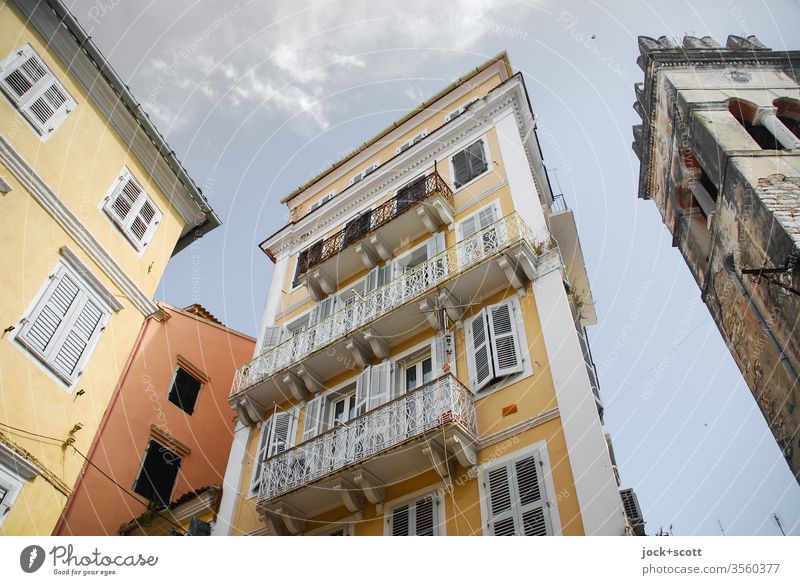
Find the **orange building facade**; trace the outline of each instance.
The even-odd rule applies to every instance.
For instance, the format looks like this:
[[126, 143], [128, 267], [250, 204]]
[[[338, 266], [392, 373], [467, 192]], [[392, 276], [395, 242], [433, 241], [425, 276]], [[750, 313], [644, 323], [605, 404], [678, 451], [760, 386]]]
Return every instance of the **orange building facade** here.
[[[192, 493], [209, 491], [207, 487], [222, 483], [234, 429], [234, 414], [226, 400], [236, 367], [253, 356], [255, 342], [253, 338], [225, 327], [198, 304], [181, 310], [161, 303], [160, 310], [145, 321], [136, 344], [118, 384], [74, 489], [53, 534], [58, 535], [114, 535], [125, 526], [125, 533], [136, 533], [131, 526], [142, 522], [144, 531], [154, 517], [163, 525], [162, 516]], [[214, 513], [204, 509], [203, 520], [213, 520]], [[180, 523], [170, 519], [174, 529], [181, 533]]]

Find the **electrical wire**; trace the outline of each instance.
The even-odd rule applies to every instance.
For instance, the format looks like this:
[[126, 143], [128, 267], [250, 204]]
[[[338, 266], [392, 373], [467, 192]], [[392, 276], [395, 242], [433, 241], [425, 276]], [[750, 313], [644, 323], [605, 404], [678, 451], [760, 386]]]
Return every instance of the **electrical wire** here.
[[[91, 466], [98, 471], [121, 490], [139, 503], [149, 508], [149, 502], [144, 501], [124, 487], [106, 473], [73, 445], [72, 446], [73, 450]], [[187, 535], [187, 531], [179, 524], [165, 516], [160, 516], [165, 520], [177, 528], [183, 535]]]
[[0, 422], [0, 427], [2, 427], [30, 435], [36, 437], [49, 440], [54, 441], [58, 444], [64, 444], [65, 440], [36, 433], [29, 431]]

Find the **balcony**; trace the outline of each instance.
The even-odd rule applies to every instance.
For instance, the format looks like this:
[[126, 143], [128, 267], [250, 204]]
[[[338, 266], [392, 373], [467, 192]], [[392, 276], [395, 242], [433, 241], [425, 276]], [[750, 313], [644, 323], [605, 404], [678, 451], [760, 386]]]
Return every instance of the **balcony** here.
[[453, 375], [444, 375], [420, 388], [384, 404], [314, 438], [265, 460], [257, 500], [258, 510], [277, 532], [283, 532], [279, 523], [291, 533], [303, 531], [303, 519], [312, 518], [328, 510], [344, 505], [353, 513], [360, 513], [366, 500], [382, 506], [385, 487], [434, 468], [449, 482], [453, 463], [457, 461], [466, 467], [475, 465], [475, 447], [478, 435], [473, 396]]
[[390, 259], [393, 250], [409, 239], [427, 232], [433, 233], [453, 221], [453, 193], [438, 172], [434, 171], [427, 175], [419, 178], [399, 189], [396, 196], [375, 208], [367, 211], [349, 221], [343, 229], [329, 237], [317, 242], [299, 254], [296, 278], [306, 286], [311, 297], [317, 301], [333, 292], [341, 281], [366, 268], [372, 268], [382, 261]]
[[490, 293], [509, 286], [521, 290], [540, 273], [562, 267], [558, 248], [536, 255], [529, 227], [519, 215], [513, 212], [406, 272], [316, 324], [274, 347], [239, 368], [235, 374], [229, 401], [246, 423], [259, 420], [258, 409], [253, 405], [283, 402], [290, 394], [299, 401], [320, 390], [323, 381], [349, 368], [368, 366], [375, 359], [385, 359], [393, 346], [426, 330], [440, 328], [444, 310], [453, 321], [461, 321], [465, 307]]

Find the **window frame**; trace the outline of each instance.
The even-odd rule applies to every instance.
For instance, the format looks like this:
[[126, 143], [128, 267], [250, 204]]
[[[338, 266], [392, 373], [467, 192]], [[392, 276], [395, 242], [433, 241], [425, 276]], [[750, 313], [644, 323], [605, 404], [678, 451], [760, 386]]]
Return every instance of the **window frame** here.
[[[57, 76], [43, 58], [30, 44], [26, 43], [3, 59], [0, 64], [0, 91], [11, 104], [17, 112], [37, 134], [42, 141], [46, 142], [55, 132], [58, 128], [77, 107], [78, 103], [66, 87], [63, 81]], [[35, 58], [45, 71], [45, 76], [34, 84], [27, 93], [31, 95], [18, 96], [6, 79], [8, 75], [21, 68], [23, 63], [31, 58]], [[57, 85], [65, 100], [46, 122], [40, 122], [29, 110], [30, 106], [45, 94], [52, 85]]]
[[479, 500], [482, 528], [482, 534], [487, 536], [492, 535], [489, 526], [491, 520], [489, 506], [488, 473], [495, 469], [535, 455], [540, 465], [541, 479], [540, 484], [544, 492], [544, 507], [551, 532], [548, 536], [562, 536], [562, 529], [558, 504], [561, 493], [556, 491], [553, 479], [553, 471], [548, 452], [546, 440], [541, 440], [495, 459], [481, 466], [478, 478]]
[[[187, 415], [191, 416], [196, 412], [201, 392], [206, 381], [202, 379], [189, 368], [178, 362], [174, 370], [173, 374], [167, 393], [167, 400]], [[194, 401], [191, 407], [191, 411], [187, 411], [179, 402], [174, 401], [171, 397], [177, 378], [178, 374], [181, 369], [184, 373], [199, 384], [195, 396]]]
[[[481, 178], [493, 171], [493, 162], [488, 144], [488, 135], [484, 135], [474, 140], [469, 141], [468, 143], [454, 151], [452, 154], [448, 155], [448, 161], [450, 173], [452, 189], [454, 194], [468, 187]], [[467, 182], [456, 187], [456, 175], [453, 160], [457, 155], [470, 147], [480, 141], [487, 168], [481, 173], [473, 177]]]
[[[180, 453], [172, 446], [167, 445], [165, 442], [159, 441], [155, 436], [149, 435], [142, 455], [139, 468], [131, 488], [133, 492], [137, 494], [151, 502], [161, 503], [167, 506], [171, 503], [180, 474], [183, 461], [185, 456]], [[174, 480], [169, 492], [168, 501], [162, 501], [149, 498], [145, 495], [137, 491], [137, 487], [144, 471], [148, 453], [149, 453], [151, 443], [159, 446], [175, 455], [179, 462], [177, 468]]]
[[[77, 383], [96, 349], [113, 313], [123, 307], [116, 299], [112, 307], [108, 301], [109, 291], [100, 290], [93, 276], [69, 251], [61, 249], [62, 256], [26, 309], [16, 328], [13, 338], [17, 344], [51, 375], [55, 377], [69, 393]], [[46, 306], [59, 284], [67, 275], [79, 290], [76, 294], [46, 345], [44, 350], [35, 347], [32, 341], [27, 338], [31, 328]], [[62, 347], [67, 335], [72, 331], [81, 312], [75, 309], [82, 303], [84, 307], [89, 300], [101, 311], [100, 318], [86, 344], [71, 373], [64, 372], [53, 362], [58, 353], [56, 349]]]
[[[388, 502], [384, 505], [383, 523], [385, 536], [393, 536], [393, 514], [395, 510], [404, 506], [409, 506], [414, 505], [414, 516], [416, 512], [416, 503], [421, 500], [427, 497], [431, 497], [434, 502], [434, 509], [433, 516], [434, 520], [432, 536], [447, 536], [446, 526], [445, 499], [442, 493], [443, 487], [434, 485], [422, 489], [392, 501]], [[411, 516], [412, 509], [409, 507], [409, 527], [412, 526]], [[416, 532], [416, 526], [414, 526], [414, 532]]]
[[[100, 201], [100, 208], [106, 217], [134, 248], [140, 257], [144, 254], [155, 235], [164, 216], [160, 207], [156, 204], [155, 200], [126, 165], [122, 170]], [[111, 208], [114, 202], [129, 180], [139, 189], [140, 194], [132, 204], [124, 220], [117, 217]], [[149, 203], [154, 210], [153, 219], [149, 222], [142, 239], [138, 239], [132, 232], [131, 226], [139, 215], [142, 208]]]
[[4, 489], [5, 493], [0, 498], [0, 527], [1, 529], [7, 517], [13, 508], [26, 480], [20, 476], [1, 462], [0, 463], [0, 488]]
[[[464, 332], [464, 347], [469, 389], [476, 398], [485, 396], [523, 379], [533, 374], [532, 360], [525, 330], [525, 321], [522, 314], [522, 308], [517, 295], [511, 295], [497, 302], [482, 306], [480, 310], [464, 320], [463, 328]], [[486, 317], [489, 309], [503, 304], [509, 304], [513, 319], [513, 324], [521, 367], [518, 371], [497, 376], [495, 372], [495, 349], [489, 321]], [[471, 328], [472, 322], [482, 315], [485, 319], [489, 362], [493, 375], [488, 382], [477, 389], [472, 389], [472, 374], [475, 368], [475, 358], [473, 354], [473, 348]]]

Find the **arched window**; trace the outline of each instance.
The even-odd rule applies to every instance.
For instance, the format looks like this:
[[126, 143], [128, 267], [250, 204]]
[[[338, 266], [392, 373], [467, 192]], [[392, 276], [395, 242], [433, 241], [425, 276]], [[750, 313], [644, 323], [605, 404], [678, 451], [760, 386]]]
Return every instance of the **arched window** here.
[[763, 150], [780, 150], [782, 147], [771, 132], [763, 126], [755, 123], [756, 117], [757, 106], [745, 100], [731, 99], [729, 102], [729, 111], [742, 125], [748, 133], [759, 145]]
[[778, 98], [772, 103], [777, 109], [777, 117], [796, 137], [800, 138], [800, 100], [792, 98]]

